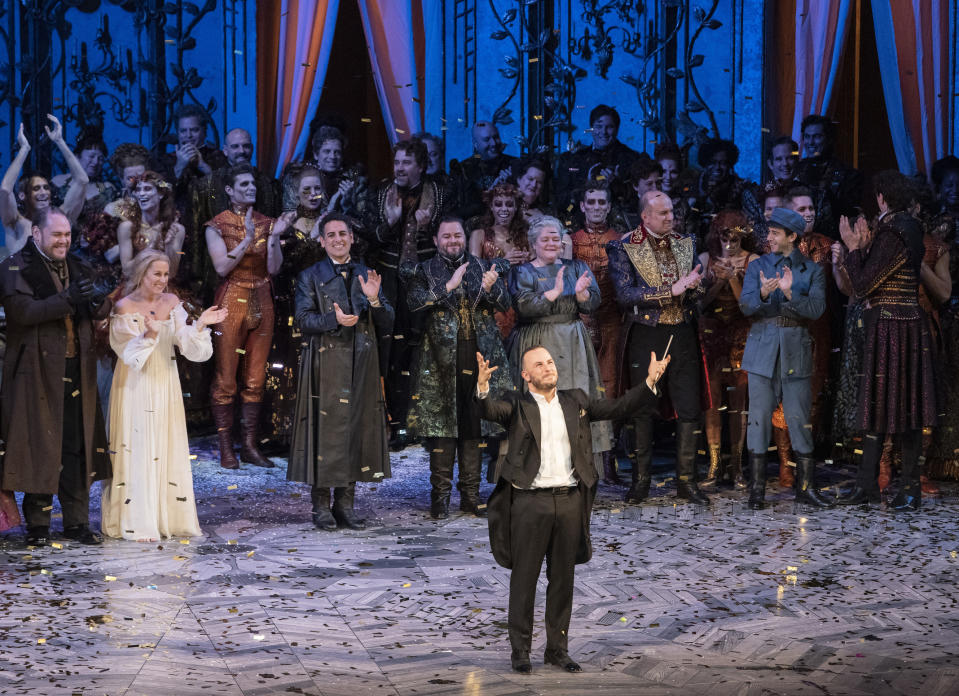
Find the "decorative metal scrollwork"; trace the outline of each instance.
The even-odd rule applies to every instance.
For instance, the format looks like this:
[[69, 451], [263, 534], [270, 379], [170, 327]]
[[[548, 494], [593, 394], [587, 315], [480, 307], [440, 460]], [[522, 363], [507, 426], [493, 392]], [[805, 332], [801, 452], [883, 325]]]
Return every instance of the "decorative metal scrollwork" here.
[[529, 64], [543, 61], [548, 65], [547, 78], [542, 87], [543, 113], [531, 116], [535, 125], [527, 135], [516, 136], [516, 140], [523, 151], [548, 149], [549, 144], [542, 141], [551, 128], [568, 133], [575, 131], [571, 117], [576, 91], [576, 82], [587, 76], [585, 70], [563, 59], [557, 52], [557, 41], [551, 29], [545, 27], [537, 33], [531, 31], [528, 13], [530, 8], [542, 0], [514, 0], [512, 7], [501, 13], [493, 1], [489, 0], [489, 7], [501, 27], [490, 34], [490, 38], [495, 41], [509, 40], [514, 51], [503, 56], [504, 65], [498, 70], [503, 77], [514, 81], [506, 97], [493, 113], [493, 123], [508, 124], [513, 122], [512, 109], [508, 106], [520, 89]]

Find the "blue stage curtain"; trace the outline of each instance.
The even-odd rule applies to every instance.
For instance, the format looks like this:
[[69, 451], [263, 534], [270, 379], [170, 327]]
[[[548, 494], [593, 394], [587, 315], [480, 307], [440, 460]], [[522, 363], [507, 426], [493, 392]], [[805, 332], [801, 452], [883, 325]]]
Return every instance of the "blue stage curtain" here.
[[793, 138], [799, 141], [801, 133], [800, 126], [802, 119], [809, 114], [826, 114], [831, 102], [841, 63], [851, 17], [852, 0], [842, 0], [827, 2], [820, 0], [796, 0], [795, 51], [796, 75], [793, 126]]

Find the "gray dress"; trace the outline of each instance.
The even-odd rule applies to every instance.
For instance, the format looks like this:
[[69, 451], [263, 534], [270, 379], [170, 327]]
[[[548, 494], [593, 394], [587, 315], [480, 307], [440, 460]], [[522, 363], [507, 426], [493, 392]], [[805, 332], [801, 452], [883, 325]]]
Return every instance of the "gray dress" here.
[[[580, 314], [590, 314], [600, 305], [600, 293], [596, 280], [586, 264], [579, 260], [561, 260], [552, 266], [539, 267], [529, 263], [511, 267], [508, 278], [508, 285], [517, 316], [517, 324], [510, 344], [510, 363], [514, 368], [516, 384], [526, 386], [520, 374], [522, 369], [521, 358], [525, 350], [540, 344], [549, 351], [555, 363], [558, 375], [557, 389], [580, 389], [590, 397], [605, 397], [597, 358], [588, 332], [580, 318]], [[610, 421], [599, 421], [592, 424], [593, 452], [603, 452], [612, 448], [612, 429]], [[574, 297], [577, 278], [585, 271], [591, 279], [588, 299], [581, 303]], [[564, 293], [552, 303], [544, 297], [544, 292], [552, 289], [560, 267], [564, 273]]]

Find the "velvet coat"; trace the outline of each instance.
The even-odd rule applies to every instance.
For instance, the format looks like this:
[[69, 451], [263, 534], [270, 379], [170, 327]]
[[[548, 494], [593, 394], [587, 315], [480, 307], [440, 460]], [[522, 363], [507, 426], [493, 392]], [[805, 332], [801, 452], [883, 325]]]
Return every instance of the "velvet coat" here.
[[[438, 255], [417, 265], [406, 300], [411, 311], [426, 313], [425, 328], [420, 351], [413, 374], [412, 401], [407, 423], [419, 437], [428, 438], [442, 437], [457, 438], [457, 413], [454, 398], [471, 399], [472, 395], [456, 395], [456, 351], [460, 321], [457, 291], [448, 293], [445, 286], [453, 274], [442, 256]], [[477, 348], [491, 365], [500, 367], [491, 376], [491, 390], [495, 397], [514, 389], [506, 353], [493, 313], [509, 310], [511, 303], [504, 279], [501, 275], [488, 293], [482, 289], [482, 276], [493, 264], [466, 253], [469, 264], [459, 289], [465, 292], [476, 333]], [[483, 435], [492, 434], [487, 426]]]
[[[93, 314], [90, 302], [75, 308], [67, 299], [67, 291], [59, 292], [38, 248], [31, 237], [22, 250], [0, 262], [0, 284], [7, 325], [7, 348], [3, 366], [2, 403], [0, 410], [0, 433], [5, 443], [1, 489], [40, 494], [57, 494], [60, 475], [63, 419], [66, 331], [64, 317], [72, 315], [79, 348], [81, 379], [76, 397], [82, 400], [84, 446], [88, 482], [112, 478], [112, 468], [97, 387], [97, 359], [94, 349], [93, 320], [107, 316], [113, 303], [106, 299]], [[93, 279], [93, 269], [69, 253], [67, 260], [70, 283], [84, 277]]]
[[[322, 487], [347, 486], [350, 482], [379, 480], [391, 476], [385, 402], [380, 377], [378, 344], [391, 333], [394, 314], [381, 289], [378, 308], [371, 307], [360, 286], [360, 277], [367, 278], [368, 268], [361, 263], [354, 262], [348, 297], [346, 280], [334, 271], [331, 261], [327, 257], [300, 273], [296, 280], [295, 301], [295, 324], [301, 334], [298, 386], [287, 479]], [[341, 326], [336, 319], [333, 303], [338, 304], [343, 312], [359, 315], [359, 321], [352, 327]]]

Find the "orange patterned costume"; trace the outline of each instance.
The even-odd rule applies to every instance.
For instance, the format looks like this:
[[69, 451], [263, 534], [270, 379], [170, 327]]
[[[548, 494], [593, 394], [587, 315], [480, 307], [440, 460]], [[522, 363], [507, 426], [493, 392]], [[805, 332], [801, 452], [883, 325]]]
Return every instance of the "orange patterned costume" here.
[[622, 235], [611, 228], [601, 232], [586, 228], [578, 230], [572, 237], [573, 249], [573, 257], [585, 262], [595, 276], [600, 292], [601, 301], [599, 307], [590, 315], [580, 315], [588, 331], [597, 355], [601, 377], [607, 398], [616, 398], [618, 394], [617, 387], [619, 383], [618, 374], [620, 363], [619, 341], [623, 323], [622, 314], [616, 302], [615, 289], [609, 274], [608, 261], [605, 245], [609, 242], [619, 240]]
[[[237, 370], [241, 356], [243, 360], [243, 373], [240, 397], [243, 403], [262, 402], [266, 377], [266, 365], [271, 347], [274, 323], [274, 312], [271, 278], [267, 268], [267, 244], [273, 220], [267, 216], [254, 212], [255, 239], [238, 264], [220, 283], [215, 296], [215, 304], [229, 310], [228, 318], [215, 331], [213, 340], [216, 362], [216, 372], [212, 389], [213, 406], [233, 403], [237, 390]], [[219, 231], [229, 253], [242, 242], [245, 236], [244, 218], [231, 210], [226, 210], [215, 217], [206, 225]]]

